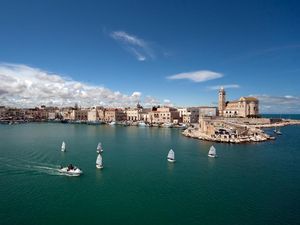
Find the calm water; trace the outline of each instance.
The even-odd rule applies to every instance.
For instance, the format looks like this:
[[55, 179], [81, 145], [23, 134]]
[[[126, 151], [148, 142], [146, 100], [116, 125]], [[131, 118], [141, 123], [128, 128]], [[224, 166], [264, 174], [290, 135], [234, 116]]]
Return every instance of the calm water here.
[[[211, 143], [186, 138], [176, 129], [97, 126], [62, 124], [35, 123], [18, 125], [0, 125], [0, 224], [5, 225], [24, 224], [28, 225], [67, 224], [138, 224], [181, 224], [227, 224], [231, 225], [264, 224], [300, 224], [300, 126], [292, 126], [281, 129], [284, 134], [275, 141], [256, 144], [235, 145], [225, 144], [215, 144], [220, 158], [211, 159], [206, 156]], [[85, 172], [81, 177], [60, 176], [56, 169], [61, 164], [66, 165], [71, 162], [78, 166]], [[104, 148], [103, 158], [105, 166], [102, 171], [95, 169], [96, 147], [100, 140]], [[172, 147], [176, 153], [177, 161], [174, 165], [167, 162], [166, 157], [168, 150]], [[60, 147], [63, 140], [67, 143], [67, 153], [61, 153]]]

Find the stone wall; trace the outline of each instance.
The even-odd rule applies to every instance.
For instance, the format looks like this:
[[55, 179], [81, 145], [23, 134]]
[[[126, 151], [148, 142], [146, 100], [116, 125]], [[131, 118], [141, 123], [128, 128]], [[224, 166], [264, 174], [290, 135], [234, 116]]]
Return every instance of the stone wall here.
[[258, 124], [262, 125], [260, 124], [270, 124], [272, 122], [271, 119], [267, 118], [224, 118], [224, 121], [227, 121], [233, 123], [238, 123], [254, 125]]

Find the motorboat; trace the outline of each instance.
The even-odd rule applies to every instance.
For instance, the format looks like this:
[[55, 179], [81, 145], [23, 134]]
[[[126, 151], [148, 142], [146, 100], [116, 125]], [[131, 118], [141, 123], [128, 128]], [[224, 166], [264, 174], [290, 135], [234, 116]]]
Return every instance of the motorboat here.
[[59, 170], [59, 172], [67, 175], [74, 176], [81, 176], [79, 175], [83, 174], [82, 169], [81, 171], [78, 167], [71, 165], [73, 164], [70, 164], [66, 167], [61, 167]]

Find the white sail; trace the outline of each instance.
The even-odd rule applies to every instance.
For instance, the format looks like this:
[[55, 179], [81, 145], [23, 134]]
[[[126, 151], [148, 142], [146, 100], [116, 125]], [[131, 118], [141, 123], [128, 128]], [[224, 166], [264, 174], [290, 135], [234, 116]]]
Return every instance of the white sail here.
[[175, 154], [173, 150], [171, 149], [168, 154], [168, 159], [175, 160]]
[[216, 150], [214, 146], [211, 146], [209, 151], [208, 155], [215, 156], [216, 156]]
[[101, 142], [99, 142], [97, 148], [98, 153], [99, 152], [103, 151]]
[[103, 166], [102, 158], [103, 157], [99, 154], [96, 160], [96, 165]]
[[65, 151], [66, 147], [66, 145], [64, 141], [62, 142], [61, 151]]

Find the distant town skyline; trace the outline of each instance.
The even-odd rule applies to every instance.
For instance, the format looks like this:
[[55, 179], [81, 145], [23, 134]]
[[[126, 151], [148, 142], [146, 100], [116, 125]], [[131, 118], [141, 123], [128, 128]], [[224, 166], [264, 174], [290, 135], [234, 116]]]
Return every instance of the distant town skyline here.
[[154, 1], [65, 1], [12, 1], [1, 1], [0, 14], [0, 105], [20, 107], [29, 107], [41, 105], [54, 106], [72, 106], [76, 103], [82, 106], [102, 105], [107, 106], [134, 106], [138, 102], [147, 107], [154, 105], [184, 106], [218, 106], [218, 90], [221, 86], [225, 88], [228, 100], [235, 100], [243, 96], [254, 96], [260, 100], [260, 113], [300, 113], [300, 91], [299, 87], [300, 77], [300, 15], [300, 3], [296, 1], [257, 1]]

